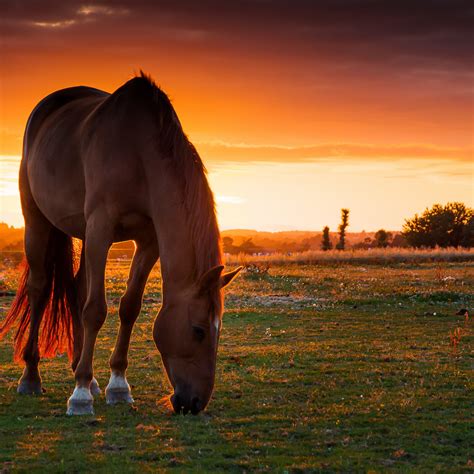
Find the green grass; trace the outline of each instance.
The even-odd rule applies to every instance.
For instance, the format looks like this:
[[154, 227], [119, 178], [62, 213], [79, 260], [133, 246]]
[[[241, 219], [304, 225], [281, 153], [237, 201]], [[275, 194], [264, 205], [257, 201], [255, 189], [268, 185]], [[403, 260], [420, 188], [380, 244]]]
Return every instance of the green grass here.
[[[169, 471], [370, 472], [472, 472], [474, 468], [474, 445], [472, 387], [473, 351], [472, 321], [454, 315], [459, 309], [473, 307], [474, 264], [469, 262], [365, 267], [353, 265], [325, 266], [284, 264], [271, 267], [268, 275], [243, 274], [229, 289], [220, 348], [215, 392], [207, 410], [198, 417], [173, 415], [157, 402], [169, 391], [151, 335], [152, 323], [160, 301], [160, 283], [156, 269], [148, 285], [143, 311], [134, 330], [128, 375], [136, 405], [108, 407], [102, 395], [95, 403], [96, 417], [65, 417], [65, 406], [75, 384], [65, 356], [40, 363], [46, 393], [39, 397], [19, 397], [15, 391], [20, 369], [12, 363], [11, 337], [0, 344], [0, 466], [7, 472], [144, 472]], [[117, 331], [117, 302], [124, 289], [127, 270], [124, 263], [111, 262], [107, 276], [109, 316], [99, 338], [95, 359], [95, 373], [103, 389], [108, 381], [108, 361]], [[16, 273], [6, 268], [0, 275], [6, 285], [14, 288]], [[451, 347], [449, 334], [459, 326], [463, 336], [457, 348]], [[2, 298], [2, 313], [12, 298]]]

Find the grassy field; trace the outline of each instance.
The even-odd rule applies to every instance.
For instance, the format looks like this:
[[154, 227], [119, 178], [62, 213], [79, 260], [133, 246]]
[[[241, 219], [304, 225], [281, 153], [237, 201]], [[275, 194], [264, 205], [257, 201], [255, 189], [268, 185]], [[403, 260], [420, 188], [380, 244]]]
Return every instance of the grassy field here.
[[[380, 264], [376, 265], [344, 264], [309, 265], [290, 263], [272, 264], [268, 273], [248, 272], [241, 275], [228, 291], [218, 363], [216, 389], [207, 411], [197, 417], [172, 415], [160, 401], [169, 391], [151, 335], [152, 323], [160, 302], [159, 271], [155, 269], [147, 288], [143, 311], [134, 330], [128, 375], [136, 405], [108, 407], [102, 395], [95, 403], [96, 417], [65, 417], [66, 401], [75, 385], [65, 356], [41, 362], [45, 394], [39, 397], [19, 397], [15, 390], [20, 368], [12, 364], [11, 338], [0, 343], [0, 467], [5, 472], [142, 472], [169, 471], [368, 472], [474, 472], [472, 320], [455, 314], [459, 309], [473, 307], [474, 262]], [[118, 328], [117, 307], [128, 269], [126, 262], [110, 262], [107, 276], [109, 316], [99, 338], [95, 361], [96, 375], [103, 389], [108, 381], [108, 361]], [[0, 277], [7, 288], [14, 289], [17, 275], [14, 269], [3, 268]], [[12, 297], [1, 297], [3, 315]]]
[[425, 263], [448, 262], [474, 262], [474, 249], [460, 248], [441, 248], [425, 249], [389, 247], [387, 248], [353, 249], [342, 251], [334, 249], [328, 251], [318, 250], [312, 250], [296, 253], [274, 253], [266, 255], [251, 255], [241, 254], [228, 256], [227, 261], [231, 264], [259, 263], [278, 264], [283, 265], [289, 263], [309, 264], [318, 265], [342, 263], [355, 264], [372, 264], [385, 265], [401, 263]]

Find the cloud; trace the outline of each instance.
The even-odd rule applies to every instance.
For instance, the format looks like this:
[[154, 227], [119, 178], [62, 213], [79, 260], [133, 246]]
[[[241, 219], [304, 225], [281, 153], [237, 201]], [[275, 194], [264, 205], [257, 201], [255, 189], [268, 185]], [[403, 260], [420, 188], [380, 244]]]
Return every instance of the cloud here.
[[113, 8], [103, 5], [83, 5], [77, 10], [77, 14], [82, 15], [88, 16], [101, 15], [121, 15], [129, 13], [129, 9], [125, 8]]
[[218, 161], [251, 162], [294, 162], [348, 160], [352, 159], [379, 160], [385, 161], [392, 160], [414, 159], [425, 160], [444, 160], [469, 163], [474, 158], [473, 148], [439, 147], [428, 145], [396, 145], [350, 144], [325, 144], [299, 147], [270, 145], [233, 144], [221, 142], [197, 142], [196, 145], [201, 155], [205, 160]]
[[54, 29], [59, 28], [66, 28], [76, 24], [76, 20], [62, 20], [64, 21], [46, 22], [33, 22], [32, 24], [35, 26], [42, 28], [50, 28]]
[[[399, 0], [393, 1], [355, 0], [240, 0], [231, 2], [183, 0], [2, 0], [0, 4], [0, 26], [2, 37], [4, 100], [17, 124], [25, 122], [34, 91], [40, 99], [45, 91], [81, 83], [106, 89], [141, 67], [150, 72], [169, 89], [195, 123], [190, 132], [207, 138], [222, 137], [235, 141], [277, 140], [283, 134], [282, 140], [363, 142], [372, 140], [400, 143], [416, 141], [451, 145], [468, 143], [472, 129], [472, 83], [473, 5], [469, 0]], [[460, 149], [383, 149], [369, 146], [364, 149], [346, 144], [286, 149], [271, 147], [242, 149], [233, 145], [228, 149], [208, 147], [211, 155], [219, 159], [222, 151], [236, 159], [274, 159], [307, 160], [338, 156], [397, 156], [412, 153], [417, 157], [429, 154], [464, 160], [470, 152]], [[19, 152], [19, 140], [9, 137], [1, 152]], [[22, 80], [25, 99], [8, 104]], [[197, 113], [220, 118], [196, 124]]]
[[34, 2], [24, 2], [14, 5], [8, 1], [3, 4], [3, 17], [1, 21], [2, 25], [7, 27], [4, 33], [4, 38], [8, 39], [9, 33], [13, 32], [15, 28], [22, 29], [27, 26], [45, 29], [58, 30], [65, 29], [70, 27], [97, 21], [101, 17], [123, 16], [129, 13], [128, 8], [96, 4], [92, 5], [86, 4], [74, 0], [70, 2], [65, 2], [45, 1], [38, 5]]
[[[19, 25], [26, 23], [47, 28], [63, 29], [68, 26], [83, 24], [86, 20], [109, 17], [110, 20], [127, 14], [129, 21], [113, 31], [100, 29], [90, 33], [109, 38], [111, 33], [120, 34], [133, 33], [139, 36], [159, 35], [162, 30], [186, 32], [197, 41], [209, 36], [209, 46], [246, 50], [248, 54], [264, 54], [279, 57], [292, 54], [302, 58], [328, 58], [359, 63], [383, 62], [384, 67], [406, 65], [417, 67], [424, 64], [445, 68], [449, 65], [466, 69], [466, 61], [471, 61], [474, 36], [472, 27], [473, 15], [472, 1], [466, 0], [400, 0], [389, 2], [366, 0], [293, 0], [254, 1], [248, 0], [222, 2], [215, 0], [164, 0], [153, 2], [146, 0], [98, 0], [90, 3], [79, 0], [44, 0], [40, 2], [33, 0], [2, 0], [2, 23]], [[8, 38], [8, 30], [3, 33]]]

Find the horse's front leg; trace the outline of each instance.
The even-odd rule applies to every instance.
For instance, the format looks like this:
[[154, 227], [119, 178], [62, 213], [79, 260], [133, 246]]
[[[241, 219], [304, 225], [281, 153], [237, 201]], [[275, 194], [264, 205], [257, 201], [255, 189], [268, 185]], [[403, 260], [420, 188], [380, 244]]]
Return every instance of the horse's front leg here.
[[108, 217], [98, 212], [88, 217], [85, 242], [85, 254], [87, 289], [87, 294], [83, 312], [84, 340], [80, 359], [75, 371], [76, 388], [68, 401], [67, 415], [93, 414], [93, 398], [90, 388], [93, 377], [92, 363], [95, 344], [98, 333], [106, 318], [107, 308], [105, 293], [105, 271], [107, 256], [113, 237], [113, 228]]
[[137, 248], [133, 259], [127, 284], [127, 289], [121, 300], [119, 309], [120, 327], [114, 351], [110, 359], [111, 375], [109, 383], [106, 389], [106, 400], [108, 404], [114, 404], [120, 402], [133, 403], [130, 387], [126, 379], [126, 370], [128, 366], [128, 361], [127, 356], [129, 348], [131, 334], [135, 322], [140, 312], [143, 294], [148, 277], [152, 269], [158, 258], [158, 244], [154, 237], [152, 241], [137, 241]]

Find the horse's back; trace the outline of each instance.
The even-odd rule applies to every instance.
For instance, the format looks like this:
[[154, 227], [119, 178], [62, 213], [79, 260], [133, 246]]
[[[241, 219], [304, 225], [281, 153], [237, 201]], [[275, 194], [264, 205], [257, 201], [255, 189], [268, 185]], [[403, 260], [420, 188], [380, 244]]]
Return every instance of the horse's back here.
[[25, 145], [28, 145], [35, 137], [47, 118], [63, 107], [75, 101], [83, 99], [104, 99], [110, 95], [105, 92], [94, 88], [83, 86], [76, 86], [55, 91], [44, 98], [37, 104], [31, 113], [28, 120], [25, 132]]
[[[23, 194], [30, 193], [37, 207], [52, 224], [71, 236], [84, 238], [87, 216], [98, 206], [105, 206], [109, 214], [117, 220], [117, 240], [132, 238], [139, 227], [149, 220], [149, 201], [147, 175], [142, 162], [143, 157], [156, 156], [160, 122], [157, 111], [163, 97], [156, 97], [157, 91], [146, 79], [139, 77], [130, 80], [112, 94], [88, 87], [75, 87], [58, 91], [48, 96], [37, 105], [30, 116], [25, 135], [22, 169]], [[165, 118], [171, 119], [172, 113]]]
[[[20, 188], [25, 219], [28, 220], [28, 212], [38, 209], [53, 224], [66, 232], [78, 237], [83, 233], [84, 223], [83, 215], [85, 190], [83, 168], [81, 158], [81, 135], [79, 131], [93, 110], [110, 95], [95, 88], [79, 86], [57, 91], [49, 95], [39, 102], [30, 115], [25, 132], [22, 162], [20, 170]], [[29, 201], [35, 204], [29, 206]]]

